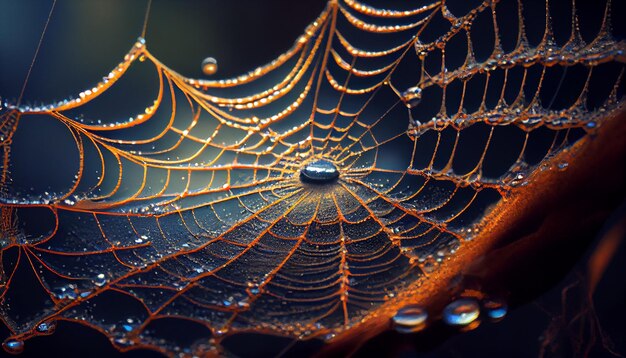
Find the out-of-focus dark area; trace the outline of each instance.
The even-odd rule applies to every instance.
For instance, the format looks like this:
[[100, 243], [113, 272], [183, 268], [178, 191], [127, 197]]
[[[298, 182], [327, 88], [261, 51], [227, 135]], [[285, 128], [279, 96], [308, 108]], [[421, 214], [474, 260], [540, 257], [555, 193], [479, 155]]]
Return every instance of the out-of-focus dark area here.
[[[596, 341], [588, 355], [592, 357], [613, 357], [615, 352], [626, 356], [626, 245], [622, 242], [593, 295], [596, 315], [576, 316], [590, 307], [582, 298], [585, 294], [584, 285], [588, 259], [602, 235], [626, 217], [626, 207], [622, 206], [612, 217], [596, 238], [587, 238], [593, 243], [571, 271], [568, 262], [562, 269], [570, 272], [547, 292], [533, 292], [528, 295], [537, 298], [512, 309], [506, 318], [498, 323], [485, 323], [473, 331], [451, 336], [446, 342], [434, 347], [415, 346], [413, 336], [393, 337], [385, 345], [385, 336], [379, 337], [375, 346], [367, 345], [357, 352], [358, 357], [374, 353], [380, 356], [421, 357], [535, 357], [543, 353], [549, 357], [582, 356], [591, 336], [587, 329], [578, 330], [581, 319], [603, 328], [603, 337], [594, 331]], [[326, 4], [324, 0], [222, 1], [195, 1], [153, 0], [146, 35], [148, 49], [166, 66], [187, 77], [202, 77], [201, 61], [208, 56], [217, 59], [219, 69], [214, 78], [232, 77], [271, 61], [291, 46], [309, 22], [316, 18]], [[58, 0], [22, 99], [24, 105], [36, 105], [66, 98], [92, 86], [113, 69], [141, 34], [148, 1], [106, 0]], [[0, 0], [0, 99], [16, 102], [52, 4], [46, 0]], [[139, 357], [161, 356], [155, 352], [139, 351], [121, 353], [114, 349], [103, 335], [83, 326], [61, 322], [53, 335], [28, 340], [22, 357], [56, 356], [75, 357], [81, 356], [100, 357], [124, 356]], [[577, 4], [581, 18], [582, 33], [586, 40], [591, 40], [599, 28], [604, 12], [603, 1], [579, 0]], [[545, 1], [525, 1], [526, 20], [529, 31], [543, 29]], [[613, 1], [614, 34], [624, 39], [626, 24], [620, 19], [626, 11], [626, 1]], [[553, 18], [571, 18], [567, 7], [559, 7], [570, 1], [554, 0]], [[561, 41], [569, 35], [568, 21], [555, 21], [555, 33]], [[300, 355], [306, 353], [297, 346], [286, 355]], [[491, 44], [476, 42], [476, 48], [490, 48]], [[556, 251], [553, 258], [557, 267], [562, 256]], [[9, 334], [1, 328], [0, 339]], [[567, 297], [563, 298], [563, 291], [570, 286]], [[277, 353], [259, 352], [260, 357]], [[148, 87], [147, 92], [154, 93], [156, 89]]]

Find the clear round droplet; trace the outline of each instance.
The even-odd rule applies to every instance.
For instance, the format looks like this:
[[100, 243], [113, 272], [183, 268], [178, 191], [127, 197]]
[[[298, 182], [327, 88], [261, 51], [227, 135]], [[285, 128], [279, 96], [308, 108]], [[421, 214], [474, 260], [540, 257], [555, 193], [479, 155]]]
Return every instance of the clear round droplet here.
[[326, 160], [316, 160], [318, 161], [311, 162], [305, 165], [300, 172], [300, 177], [301, 181], [314, 184], [324, 184], [333, 182], [337, 180], [339, 176], [339, 171], [336, 166], [332, 163]]
[[400, 95], [402, 95], [402, 100], [405, 104], [407, 108], [413, 108], [419, 104], [421, 100], [422, 96], [422, 89], [419, 87], [410, 87]]
[[202, 62], [201, 69], [202, 67], [202, 72], [206, 75], [212, 75], [216, 73], [218, 68], [217, 65], [217, 60], [211, 57], [206, 57]]
[[461, 298], [452, 302], [446, 306], [443, 312], [443, 319], [446, 324], [454, 326], [464, 326], [468, 325], [477, 319], [480, 313], [480, 308], [478, 302], [472, 298]]
[[105, 285], [106, 283], [106, 277], [103, 273], [99, 273], [94, 280], [94, 284], [99, 287], [101, 287]]
[[504, 300], [498, 299], [486, 299], [483, 303], [483, 307], [485, 311], [486, 316], [493, 321], [498, 321], [502, 319], [506, 316], [508, 310], [508, 306]]
[[428, 315], [425, 309], [418, 305], [409, 305], [402, 308], [393, 316], [392, 321], [393, 321], [395, 330], [401, 333], [411, 333], [416, 332], [424, 328]]
[[3, 347], [5, 351], [11, 354], [18, 354], [23, 352], [24, 348], [24, 342], [20, 340], [12, 339], [8, 339], [3, 342]]

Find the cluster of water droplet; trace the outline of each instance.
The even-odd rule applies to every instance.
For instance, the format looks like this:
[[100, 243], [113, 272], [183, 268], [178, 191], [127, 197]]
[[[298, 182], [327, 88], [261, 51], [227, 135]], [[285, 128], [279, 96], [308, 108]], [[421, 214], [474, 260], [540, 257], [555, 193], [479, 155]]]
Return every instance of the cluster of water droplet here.
[[[485, 298], [480, 301], [476, 298], [472, 297], [461, 297], [449, 303], [438, 316], [446, 325], [463, 329], [471, 329], [478, 325], [478, 318], [483, 315], [492, 322], [496, 322], [502, 319], [507, 315], [508, 307], [504, 300], [497, 298]], [[425, 307], [415, 304], [405, 306], [398, 310], [392, 318], [393, 325], [395, 330], [400, 333], [412, 333], [420, 331], [428, 325], [429, 320], [432, 320]]]

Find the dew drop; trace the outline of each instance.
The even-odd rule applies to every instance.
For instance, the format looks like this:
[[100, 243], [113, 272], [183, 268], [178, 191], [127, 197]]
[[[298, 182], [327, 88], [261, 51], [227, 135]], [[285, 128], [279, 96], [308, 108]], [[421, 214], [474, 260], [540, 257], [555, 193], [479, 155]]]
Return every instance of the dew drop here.
[[336, 180], [339, 176], [339, 171], [336, 166], [332, 163], [328, 161], [324, 160], [319, 160], [312, 162], [308, 163], [300, 172], [300, 177], [301, 181], [309, 183], [318, 184], [324, 184], [332, 182]]
[[134, 343], [133, 341], [126, 338], [117, 338], [113, 340], [116, 345], [123, 347], [127, 347], [133, 345]]
[[428, 315], [424, 308], [418, 305], [409, 305], [402, 308], [394, 315], [392, 319], [395, 326], [395, 330], [400, 333], [411, 333], [416, 332], [424, 328]]
[[329, 333], [324, 336], [324, 340], [327, 341], [329, 341], [336, 337], [336, 334], [334, 333]]
[[260, 289], [256, 287], [253, 287], [249, 289], [249, 290], [252, 295], [256, 295], [260, 293]]
[[500, 299], [488, 299], [483, 302], [483, 306], [486, 314], [489, 319], [493, 321], [498, 321], [502, 319], [506, 316], [508, 308], [507, 303]]
[[214, 335], [218, 337], [224, 336], [227, 332], [228, 334], [228, 328], [225, 327], [217, 330], [215, 330]]
[[479, 303], [474, 298], [461, 298], [452, 302], [446, 306], [443, 312], [443, 319], [446, 324], [454, 326], [464, 326], [468, 325], [477, 319], [480, 313]]
[[53, 334], [56, 328], [56, 322], [52, 321], [48, 321], [50, 322], [43, 322], [38, 325], [36, 329], [38, 333], [47, 334]]
[[422, 89], [419, 87], [412, 87], [410, 88], [409, 88], [401, 94], [402, 96], [402, 100], [405, 104], [407, 108], [413, 108], [419, 104], [421, 100], [422, 96]]
[[23, 352], [24, 348], [24, 342], [19, 340], [13, 339], [6, 339], [3, 344], [3, 349], [4, 347], [5, 351], [11, 354], [18, 354]]
[[104, 274], [102, 273], [101, 273], [97, 275], [95, 281], [94, 279], [94, 284], [99, 287], [101, 287], [105, 285], [106, 283], [106, 278]]
[[216, 59], [215, 59], [211, 57], [206, 57], [202, 62], [201, 69], [202, 67], [202, 72], [206, 75], [212, 75], [216, 73], [218, 68]]

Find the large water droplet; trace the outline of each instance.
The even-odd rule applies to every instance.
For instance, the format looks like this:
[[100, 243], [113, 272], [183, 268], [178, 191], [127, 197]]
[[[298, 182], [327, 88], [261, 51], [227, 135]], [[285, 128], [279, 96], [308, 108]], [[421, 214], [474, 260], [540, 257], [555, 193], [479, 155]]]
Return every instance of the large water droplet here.
[[418, 305], [409, 305], [402, 308], [394, 315], [392, 319], [395, 326], [396, 331], [403, 333], [412, 333], [420, 330], [424, 328], [428, 315], [424, 308]]
[[486, 314], [489, 319], [493, 321], [498, 321], [505, 317], [507, 313], [508, 308], [507, 303], [500, 299], [487, 299], [483, 302], [483, 306]]
[[416, 106], [420, 103], [422, 96], [422, 89], [419, 87], [411, 87], [406, 90], [407, 91], [402, 92], [402, 100], [408, 108], [412, 108]]
[[202, 62], [201, 69], [202, 67], [202, 72], [206, 75], [212, 75], [216, 73], [218, 68], [217, 65], [217, 60], [211, 57], [206, 57]]
[[19, 340], [9, 338], [3, 344], [3, 348], [4, 348], [6, 352], [13, 354], [18, 354], [24, 351], [24, 342]]
[[323, 184], [332, 182], [336, 180], [339, 176], [339, 171], [336, 166], [332, 163], [328, 161], [324, 160], [318, 160], [313, 162], [308, 163], [300, 172], [300, 179], [304, 182], [316, 184]]
[[99, 287], [101, 287], [105, 285], [107, 281], [106, 282], [106, 277], [103, 273], [99, 273], [94, 280], [94, 284]]
[[461, 298], [454, 301], [446, 306], [443, 312], [443, 319], [446, 324], [456, 326], [464, 326], [469, 324], [476, 320], [480, 313], [479, 303], [473, 298]]

